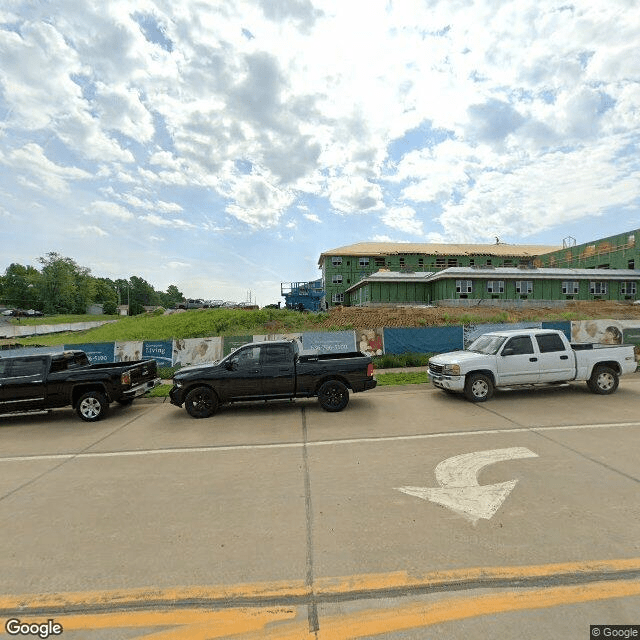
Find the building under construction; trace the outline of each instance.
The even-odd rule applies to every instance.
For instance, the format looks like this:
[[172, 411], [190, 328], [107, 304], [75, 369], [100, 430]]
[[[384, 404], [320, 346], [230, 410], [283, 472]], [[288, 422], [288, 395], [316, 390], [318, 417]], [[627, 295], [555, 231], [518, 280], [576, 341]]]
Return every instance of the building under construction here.
[[496, 239], [496, 244], [358, 243], [323, 252], [318, 262], [324, 278], [315, 282], [318, 291], [325, 289], [318, 304], [323, 308], [339, 305], [406, 304], [423, 304], [479, 300], [536, 300], [637, 300], [640, 271], [635, 268], [640, 262], [640, 229], [578, 245], [569, 237], [561, 246], [515, 245], [503, 243]]

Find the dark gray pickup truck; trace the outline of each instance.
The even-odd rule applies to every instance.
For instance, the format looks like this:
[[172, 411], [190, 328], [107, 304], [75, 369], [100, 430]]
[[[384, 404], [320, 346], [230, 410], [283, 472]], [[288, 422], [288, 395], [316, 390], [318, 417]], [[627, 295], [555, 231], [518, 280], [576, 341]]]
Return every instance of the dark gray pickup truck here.
[[9, 413], [47, 410], [71, 405], [82, 420], [90, 422], [103, 418], [111, 401], [126, 405], [161, 383], [157, 375], [157, 363], [153, 359], [121, 363], [109, 363], [91, 364], [83, 351], [66, 351], [62, 353], [30, 355], [14, 357], [0, 357], [0, 413]]
[[172, 404], [185, 407], [188, 413], [195, 418], [205, 418], [211, 416], [220, 404], [238, 401], [280, 399], [317, 396], [323, 409], [333, 412], [341, 411], [348, 405], [349, 391], [360, 392], [374, 388], [377, 383], [373, 376], [373, 366], [371, 358], [359, 352], [347, 353], [320, 354], [313, 352], [300, 352], [296, 341], [269, 341], [244, 345], [219, 362], [184, 367], [174, 375], [170, 399]]

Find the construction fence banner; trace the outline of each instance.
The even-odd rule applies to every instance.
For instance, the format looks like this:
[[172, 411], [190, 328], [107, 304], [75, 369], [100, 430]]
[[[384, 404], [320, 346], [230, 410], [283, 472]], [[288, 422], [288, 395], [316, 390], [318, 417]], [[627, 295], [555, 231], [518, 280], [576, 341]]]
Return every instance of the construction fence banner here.
[[223, 339], [223, 355], [226, 356], [227, 355], [236, 349], [246, 344], [250, 343], [254, 341], [254, 335], [245, 335], [243, 336], [225, 336]]
[[211, 337], [209, 338], [195, 338], [174, 340], [172, 344], [172, 366], [179, 367], [195, 364], [200, 364], [213, 362], [219, 360], [223, 357], [223, 337]]
[[640, 323], [636, 320], [602, 320], [571, 321], [571, 342], [582, 343], [589, 342], [605, 344], [622, 344], [625, 340], [625, 333], [630, 336], [631, 334], [630, 330], [640, 328]]
[[386, 354], [421, 353], [439, 353], [463, 349], [463, 326], [458, 326], [445, 327], [401, 328], [384, 328], [384, 350]]
[[142, 351], [142, 359], [153, 359], [157, 362], [158, 366], [171, 367], [173, 363], [173, 340], [169, 341], [144, 341]]
[[119, 341], [115, 343], [115, 362], [127, 362], [142, 360], [143, 341]]
[[0, 357], [13, 357], [30, 355], [47, 354], [62, 353], [65, 348], [61, 345], [57, 346], [43, 347], [29, 347], [27, 346], [18, 348], [6, 349], [0, 349]]
[[377, 329], [357, 329], [356, 334], [358, 341], [357, 350], [372, 357], [383, 355], [384, 351], [384, 328], [379, 328]]
[[517, 329], [537, 329], [542, 328], [542, 322], [521, 322], [523, 323], [501, 324], [497, 323], [493, 324], [471, 324], [463, 326], [464, 334], [464, 348], [466, 348], [481, 335], [495, 331], [501, 331]]
[[91, 364], [108, 363], [113, 363], [115, 358], [115, 345], [114, 341], [109, 343], [95, 343], [73, 344], [64, 344], [64, 350], [80, 350], [85, 352]]
[[570, 321], [562, 321], [554, 322], [542, 321], [542, 329], [550, 329], [562, 331], [565, 335], [570, 342], [572, 330]]
[[308, 351], [316, 351], [319, 353], [348, 353], [357, 351], [356, 346], [355, 331], [351, 330], [347, 331], [302, 333], [302, 342], [303, 350]]
[[248, 343], [285, 339], [298, 341], [303, 349], [327, 353], [340, 353], [358, 351], [371, 355], [414, 353], [439, 353], [461, 349], [468, 345], [478, 336], [489, 331], [532, 328], [543, 328], [563, 331], [572, 342], [587, 342], [607, 344], [633, 343], [640, 358], [640, 322], [636, 320], [606, 320], [597, 320], [553, 322], [538, 322], [507, 324], [485, 324], [439, 327], [364, 329], [333, 332], [255, 335], [183, 339], [168, 341], [121, 341], [117, 342], [72, 344], [44, 347], [25, 347], [0, 350], [0, 357], [13, 357], [23, 355], [58, 353], [64, 350], [84, 350], [91, 363], [124, 362], [152, 358], [161, 366], [182, 367], [188, 365], [217, 361], [235, 349]]

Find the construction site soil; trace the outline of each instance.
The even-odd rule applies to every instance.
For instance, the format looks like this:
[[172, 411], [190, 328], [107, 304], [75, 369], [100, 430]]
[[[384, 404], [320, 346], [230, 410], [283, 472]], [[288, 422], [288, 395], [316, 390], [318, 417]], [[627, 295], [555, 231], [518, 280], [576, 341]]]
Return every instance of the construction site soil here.
[[414, 327], [494, 323], [513, 323], [525, 321], [564, 321], [598, 319], [640, 320], [640, 306], [628, 303], [607, 301], [569, 302], [564, 307], [526, 309], [520, 308], [510, 308], [504, 309], [479, 305], [468, 307], [430, 307], [414, 306], [392, 307], [335, 307], [328, 312], [326, 318], [320, 323], [314, 323], [314, 330], [323, 329], [331, 330], [361, 328], [396, 327]]

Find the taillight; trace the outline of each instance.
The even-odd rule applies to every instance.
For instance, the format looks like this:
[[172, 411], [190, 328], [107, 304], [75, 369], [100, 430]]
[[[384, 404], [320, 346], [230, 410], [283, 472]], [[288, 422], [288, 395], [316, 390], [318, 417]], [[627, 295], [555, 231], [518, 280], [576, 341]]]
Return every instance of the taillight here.
[[130, 372], [125, 372], [121, 374], [121, 384], [124, 385], [130, 385], [131, 383], [131, 376]]
[[368, 377], [372, 377], [374, 372], [374, 367], [373, 363], [369, 363], [367, 369], [367, 375]]

